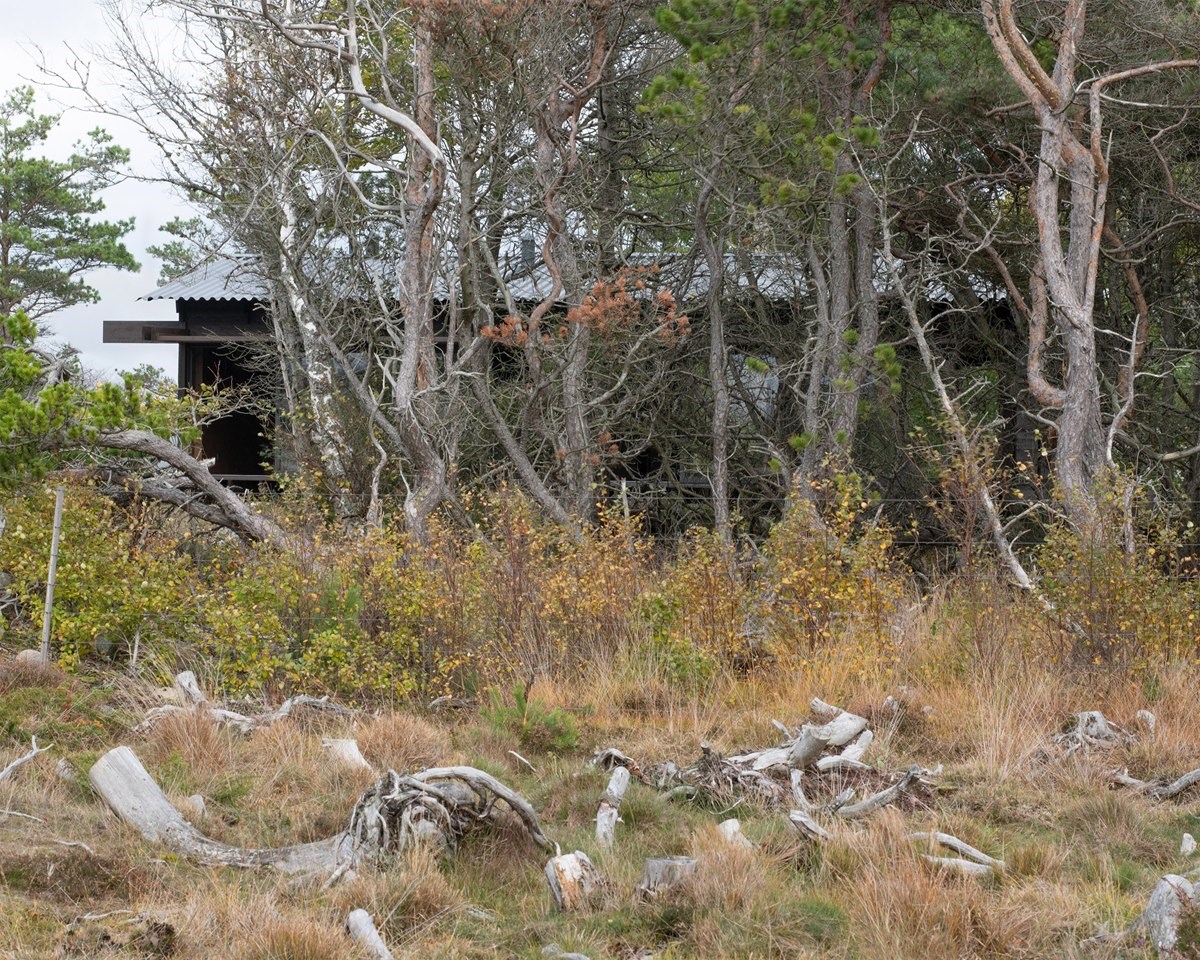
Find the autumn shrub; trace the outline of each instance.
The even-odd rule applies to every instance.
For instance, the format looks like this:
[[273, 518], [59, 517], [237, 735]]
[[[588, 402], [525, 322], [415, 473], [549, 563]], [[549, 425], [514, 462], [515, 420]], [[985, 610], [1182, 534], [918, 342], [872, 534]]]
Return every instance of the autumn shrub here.
[[1178, 537], [1168, 528], [1134, 529], [1131, 542], [1112, 534], [1121, 529], [1119, 523], [1107, 524], [1103, 536], [1090, 536], [1063, 522], [1052, 527], [1037, 553], [1037, 565], [1046, 594], [1058, 612], [1068, 644], [1059, 656], [1078, 665], [1111, 663], [1141, 668], [1175, 658], [1194, 659], [1200, 649], [1200, 582], [1178, 575], [1184, 560]]
[[404, 697], [426, 686], [436, 668], [423, 660], [421, 642], [425, 572], [402, 535], [377, 530], [350, 537], [334, 526], [321, 526], [286, 549], [263, 545], [234, 558], [215, 575], [215, 591], [221, 598], [206, 609], [207, 650], [217, 662], [224, 688], [238, 694], [279, 687], [319, 689], [345, 696]]
[[467, 529], [443, 519], [435, 521], [429, 544], [419, 550], [428, 578], [424, 602], [427, 650], [445, 684], [473, 695], [489, 685], [535, 676], [577, 676], [584, 665], [620, 655], [627, 646], [635, 622], [631, 615], [654, 572], [650, 542], [641, 534], [636, 521], [602, 509], [595, 525], [578, 532], [545, 520], [523, 495], [506, 487], [464, 499], [476, 523]]
[[891, 622], [906, 589], [901, 564], [892, 554], [892, 538], [887, 523], [871, 512], [871, 502], [861, 479], [845, 473], [825, 482], [821, 507], [807, 497], [795, 495], [782, 519], [773, 527], [763, 547], [757, 573], [760, 614], [772, 649], [778, 656], [803, 659], [834, 646], [852, 646], [864, 669], [891, 662], [895, 651]]
[[744, 655], [747, 641], [745, 629], [749, 601], [744, 572], [748, 559], [710, 530], [693, 530], [680, 542], [675, 556], [667, 561], [659, 588], [642, 594], [640, 612], [648, 631], [645, 650], [670, 680], [680, 683], [707, 682], [717, 670]]
[[[53, 652], [62, 666], [71, 667], [91, 657], [125, 660], [137, 649], [148, 654], [164, 644], [185, 645], [197, 636], [196, 597], [187, 559], [178, 553], [179, 540], [158, 521], [161, 515], [137, 500], [122, 508], [83, 482], [68, 482], [66, 489], [53, 610]], [[8, 521], [0, 543], [0, 569], [9, 577], [9, 592], [16, 599], [18, 616], [0, 629], [8, 631], [10, 641], [35, 646], [40, 642], [55, 500], [52, 489], [39, 486], [7, 499], [2, 505]]]

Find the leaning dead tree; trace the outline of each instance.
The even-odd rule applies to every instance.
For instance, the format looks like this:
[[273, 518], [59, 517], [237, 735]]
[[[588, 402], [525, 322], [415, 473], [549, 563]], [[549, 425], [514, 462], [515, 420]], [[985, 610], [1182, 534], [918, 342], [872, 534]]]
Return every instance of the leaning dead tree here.
[[251, 868], [270, 867], [289, 874], [340, 875], [363, 864], [385, 865], [389, 858], [420, 843], [433, 843], [452, 851], [458, 840], [474, 831], [516, 821], [533, 844], [548, 851], [554, 847], [541, 830], [536, 813], [525, 799], [486, 772], [465, 766], [434, 768], [403, 776], [391, 770], [362, 794], [354, 806], [346, 829], [325, 840], [279, 848], [255, 849], [230, 846], [207, 837], [186, 821], [161, 791], [129, 746], [120, 746], [108, 752], [95, 763], [87, 775], [94, 789], [118, 817], [152, 842], [162, 843], [176, 853], [201, 864]]

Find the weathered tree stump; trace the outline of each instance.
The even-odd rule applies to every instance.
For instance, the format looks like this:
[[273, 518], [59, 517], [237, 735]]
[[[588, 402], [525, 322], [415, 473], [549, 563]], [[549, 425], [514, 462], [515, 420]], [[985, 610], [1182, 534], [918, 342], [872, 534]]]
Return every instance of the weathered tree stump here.
[[696, 872], [697, 862], [694, 858], [683, 856], [646, 858], [642, 880], [637, 889], [637, 894], [643, 899], [654, 899], [690, 880]]
[[545, 875], [556, 904], [561, 911], [572, 912], [586, 908], [593, 896], [603, 888], [605, 882], [602, 874], [592, 863], [585, 853], [578, 850], [572, 853], [557, 855], [549, 860], [545, 867]]
[[595, 833], [597, 844], [603, 848], [612, 848], [614, 841], [615, 824], [619, 821], [619, 808], [630, 781], [630, 771], [625, 767], [616, 767], [612, 773], [607, 787], [600, 800], [596, 818]]

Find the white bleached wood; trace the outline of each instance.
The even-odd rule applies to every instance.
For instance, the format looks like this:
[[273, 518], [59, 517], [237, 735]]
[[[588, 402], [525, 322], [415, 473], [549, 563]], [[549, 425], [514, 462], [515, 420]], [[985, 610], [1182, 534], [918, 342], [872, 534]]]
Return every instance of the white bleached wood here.
[[829, 747], [835, 748], [845, 746], [861, 734], [868, 726], [867, 719], [852, 713], [843, 711], [832, 719], [821, 725], [812, 729], [813, 735], [825, 738]]
[[248, 868], [268, 866], [286, 873], [315, 873], [332, 871], [351, 854], [346, 835], [342, 833], [328, 840], [282, 848], [252, 849], [233, 847], [209, 838], [190, 825], [170, 803], [129, 747], [121, 746], [107, 752], [89, 769], [88, 778], [96, 792], [120, 818], [152, 842], [161, 842], [177, 853], [206, 865], [224, 865]]
[[840, 756], [843, 760], [861, 761], [874, 739], [874, 734], [870, 729], [866, 729], [843, 748]]
[[584, 852], [578, 850], [568, 854], [561, 854], [550, 859], [545, 865], [545, 873], [550, 890], [559, 909], [565, 912], [572, 912], [586, 907], [593, 895], [604, 886], [603, 876]]
[[816, 767], [819, 772], [825, 773], [840, 769], [849, 770], [868, 770], [872, 769], [869, 765], [861, 761], [839, 755], [821, 757], [816, 763]]
[[[960, 857], [986, 868], [986, 872], [995, 872], [1002, 873], [1007, 869], [1004, 861], [990, 856], [956, 837], [942, 832], [917, 832], [909, 835], [908, 840], [928, 844], [931, 850], [940, 845], [960, 855]], [[930, 853], [925, 859], [945, 860], [953, 858], [938, 857]]]
[[1139, 723], [1145, 728], [1150, 739], [1153, 739], [1156, 733], [1157, 721], [1155, 714], [1147, 709], [1139, 709], [1135, 716]]
[[788, 818], [791, 826], [803, 837], [810, 840], [829, 840], [832, 836], [808, 813], [801, 810], [794, 810], [789, 812]]
[[361, 752], [356, 740], [347, 738], [322, 738], [322, 745], [332, 758], [345, 765], [353, 768], [374, 771], [374, 767], [366, 759]]
[[820, 697], [815, 697], [809, 702], [810, 710], [815, 714], [829, 718], [832, 718], [844, 711], [840, 708], [823, 701]]
[[53, 744], [38, 748], [36, 736], [32, 736], [31, 741], [31, 747], [30, 751], [12, 761], [0, 771], [0, 783], [11, 779], [19, 768], [31, 761], [41, 754], [51, 749]]
[[717, 828], [724, 841], [730, 846], [754, 849], [754, 844], [742, 833], [740, 822], [737, 818], [730, 818], [719, 823]]
[[801, 770], [792, 770], [790, 776], [790, 782], [792, 790], [793, 798], [796, 804], [803, 812], [811, 814], [815, 809], [805, 795], [802, 785], [803, 775]]
[[630, 773], [626, 767], [618, 767], [613, 770], [607, 787], [600, 800], [596, 818], [595, 833], [597, 844], [603, 848], [612, 848], [614, 841], [615, 824], [619, 821], [619, 808], [630, 781]]
[[357, 943], [375, 960], [393, 960], [393, 955], [380, 935], [375, 925], [373, 917], [364, 909], [359, 908], [351, 911], [347, 918], [346, 927], [351, 939]]
[[963, 876], [981, 879], [995, 875], [993, 868], [975, 861], [959, 858], [938, 856], [927, 854], [921, 854], [922, 860], [945, 870], [958, 873]]
[[638, 895], [644, 899], [652, 899], [689, 880], [696, 872], [697, 862], [694, 858], [683, 856], [646, 858], [643, 877], [637, 889]]
[[185, 703], [196, 705], [207, 702], [208, 699], [199, 686], [196, 676], [192, 671], [184, 671], [176, 675], [173, 685], [175, 689], [182, 697]]
[[910, 788], [920, 775], [920, 768], [912, 767], [901, 780], [889, 787], [884, 789], [856, 804], [841, 806], [835, 811], [838, 816], [844, 819], [860, 819], [876, 810], [893, 802], [904, 792]]
[[805, 725], [791, 746], [788, 759], [788, 765], [797, 769], [803, 769], [817, 762], [828, 745], [828, 738], [818, 733], [812, 727]]

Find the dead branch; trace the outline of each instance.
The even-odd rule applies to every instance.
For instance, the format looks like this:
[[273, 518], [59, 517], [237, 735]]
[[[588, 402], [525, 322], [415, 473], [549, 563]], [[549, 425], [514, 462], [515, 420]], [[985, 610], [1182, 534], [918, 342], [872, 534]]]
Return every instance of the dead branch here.
[[217, 724], [231, 727], [244, 734], [268, 727], [287, 718], [300, 709], [318, 710], [344, 716], [353, 716], [355, 711], [329, 700], [328, 696], [316, 697], [302, 694], [289, 698], [276, 710], [253, 716], [212, 704], [200, 688], [193, 673], [185, 670], [175, 678], [173, 688], [182, 699], [191, 706], [184, 707], [177, 704], [166, 704], [150, 709], [141, 723], [134, 728], [134, 734], [144, 733], [165, 717], [190, 709], [204, 710]]
[[376, 960], [393, 960], [392, 954], [376, 928], [373, 917], [364, 909], [359, 908], [351, 911], [347, 918], [346, 927], [349, 936], [372, 957]]
[[921, 772], [920, 767], [912, 766], [901, 780], [858, 803], [840, 807], [835, 811], [838, 816], [844, 819], [859, 819], [879, 809], [892, 803], [907, 790], [919, 779]]
[[53, 745], [49, 745], [39, 748], [37, 744], [36, 736], [31, 737], [31, 750], [25, 754], [17, 758], [11, 762], [2, 770], [0, 770], [0, 783], [11, 779], [20, 767], [36, 758], [40, 754], [49, 750]]
[[[965, 876], [982, 878], [1005, 873], [1006, 867], [1004, 861], [992, 857], [951, 835], [939, 832], [917, 832], [909, 835], [908, 840], [926, 844], [929, 850], [921, 855], [924, 861], [939, 867]], [[959, 855], [958, 857], [948, 857], [934, 852], [939, 847], [944, 847]]]

